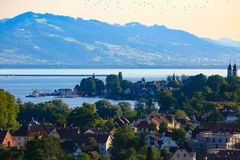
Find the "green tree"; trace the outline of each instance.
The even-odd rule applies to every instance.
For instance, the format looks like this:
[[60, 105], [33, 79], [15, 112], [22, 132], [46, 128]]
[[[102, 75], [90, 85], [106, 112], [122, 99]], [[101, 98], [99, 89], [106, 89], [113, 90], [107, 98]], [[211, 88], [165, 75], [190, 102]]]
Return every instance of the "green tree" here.
[[160, 133], [164, 133], [168, 131], [168, 124], [166, 122], [162, 122], [159, 127], [159, 131]]
[[86, 107], [82, 106], [84, 107], [77, 107], [72, 110], [68, 117], [68, 122], [71, 126], [72, 125], [76, 127], [79, 127], [81, 131], [85, 131], [87, 129], [96, 125], [96, 121], [100, 119], [100, 117], [95, 113], [93, 113], [91, 108]]
[[108, 75], [106, 79], [106, 88], [108, 97], [113, 98], [117, 98], [121, 97], [122, 91], [122, 89], [120, 83], [119, 77], [116, 75]]
[[142, 144], [140, 138], [135, 135], [134, 130], [129, 126], [127, 125], [123, 127], [118, 129], [114, 135], [113, 144], [113, 146], [111, 150], [112, 158], [112, 159], [116, 160], [129, 159], [136, 159], [137, 150], [138, 152], [140, 147], [141, 148], [144, 147], [139, 145]]
[[156, 147], [148, 147], [147, 149], [146, 160], [158, 160], [156, 159], [160, 158], [160, 153]]
[[101, 117], [104, 119], [107, 119], [120, 116], [121, 115], [121, 111], [119, 107], [115, 105], [112, 105], [109, 101], [105, 100], [101, 100], [95, 103], [97, 108], [97, 112], [100, 116]]
[[43, 137], [42, 139], [38, 139], [36, 138], [32, 140], [29, 141], [26, 146], [25, 154], [24, 154], [26, 159], [37, 160], [53, 160], [62, 159], [63, 157], [64, 156], [59, 143], [58, 139], [56, 137], [52, 137], [51, 136], [47, 137]]
[[19, 111], [19, 107], [16, 102], [15, 99], [15, 97], [9, 93], [1, 89], [0, 90], [0, 128], [2, 128], [14, 130], [19, 126], [19, 124], [17, 120], [17, 115]]
[[10, 148], [3, 145], [0, 145], [0, 154], [1, 160], [23, 160], [23, 151], [24, 150], [20, 149], [13, 147]]
[[177, 118], [182, 118], [186, 116], [186, 113], [182, 110], [176, 110], [175, 115]]
[[154, 103], [152, 98], [150, 97], [148, 97], [145, 103], [146, 107], [146, 113], [149, 114], [154, 111], [158, 111], [158, 110]]
[[124, 102], [120, 102], [118, 105], [120, 108], [124, 117], [125, 117], [129, 120], [132, 121], [136, 119], [137, 114], [132, 108], [130, 103]]
[[212, 122], [223, 123], [225, 121], [224, 116], [220, 113], [216, 111], [212, 111], [214, 112], [211, 112], [207, 118], [207, 121]]
[[170, 109], [175, 107], [175, 96], [174, 98], [171, 91], [164, 90], [160, 90], [158, 93], [157, 98], [158, 96], [158, 103], [160, 107], [160, 109], [158, 110], [162, 111], [166, 111]]
[[187, 137], [186, 136], [186, 131], [182, 128], [178, 129], [173, 129], [172, 135], [174, 140], [176, 141], [178, 145], [183, 145], [185, 142]]
[[49, 102], [41, 103], [36, 105], [30, 102], [20, 105], [20, 111], [18, 115], [18, 121], [25, 123], [31, 120], [32, 118], [33, 117], [39, 121], [42, 122], [48, 122], [60, 125], [67, 123], [67, 119], [68, 115], [70, 112], [70, 110], [67, 104], [66, 104], [61, 100], [54, 100]]

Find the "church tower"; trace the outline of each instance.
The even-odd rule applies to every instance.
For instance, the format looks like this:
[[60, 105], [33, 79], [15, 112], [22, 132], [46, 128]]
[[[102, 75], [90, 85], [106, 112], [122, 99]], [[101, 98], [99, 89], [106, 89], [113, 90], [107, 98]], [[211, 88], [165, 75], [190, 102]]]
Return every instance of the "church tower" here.
[[230, 63], [227, 70], [227, 76], [229, 77], [233, 75], [233, 72], [231, 63]]
[[233, 69], [233, 76], [238, 77], [238, 68], [236, 64], [234, 64]]

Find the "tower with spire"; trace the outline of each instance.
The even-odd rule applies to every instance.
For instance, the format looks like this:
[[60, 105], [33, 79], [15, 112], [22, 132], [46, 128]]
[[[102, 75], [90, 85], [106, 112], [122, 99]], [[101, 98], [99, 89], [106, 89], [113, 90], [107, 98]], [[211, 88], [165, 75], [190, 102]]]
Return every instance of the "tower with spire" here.
[[234, 77], [238, 77], [238, 68], [236, 64], [236, 62], [233, 67], [233, 75]]
[[233, 69], [231, 63], [230, 63], [227, 70], [227, 76], [229, 77], [233, 75]]

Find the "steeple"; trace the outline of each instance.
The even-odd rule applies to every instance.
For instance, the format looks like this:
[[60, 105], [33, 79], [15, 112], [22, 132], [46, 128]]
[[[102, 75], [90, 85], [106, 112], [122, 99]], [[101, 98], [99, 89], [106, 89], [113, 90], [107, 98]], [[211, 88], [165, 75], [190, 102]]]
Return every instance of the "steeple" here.
[[233, 67], [233, 76], [238, 77], [238, 68], [236, 64], [236, 62]]
[[233, 72], [231, 63], [230, 63], [227, 70], [227, 75], [228, 77], [233, 75]]

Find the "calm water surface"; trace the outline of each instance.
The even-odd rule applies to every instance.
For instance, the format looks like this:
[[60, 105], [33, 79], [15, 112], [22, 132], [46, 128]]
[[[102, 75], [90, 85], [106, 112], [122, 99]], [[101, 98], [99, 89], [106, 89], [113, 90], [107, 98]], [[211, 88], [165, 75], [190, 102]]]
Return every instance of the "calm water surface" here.
[[[78, 75], [80, 76], [68, 76], [64, 77], [60, 76], [37, 76], [39, 77], [31, 76], [26, 77], [24, 76], [0, 76], [0, 88], [1, 88], [13, 94], [17, 98], [21, 98], [25, 102], [29, 102], [37, 103], [49, 101], [56, 98], [54, 97], [46, 97], [30, 98], [24, 96], [31, 94], [34, 89], [37, 89], [41, 92], [52, 92], [56, 89], [65, 88], [71, 88], [73, 89], [76, 84], [79, 84], [82, 78], [86, 78], [79, 75], [89, 75], [95, 73], [96, 75], [117, 74], [121, 71], [123, 73], [123, 77], [128, 80], [135, 81], [139, 80], [143, 77], [145, 77], [146, 81], [159, 80], [166, 79], [168, 75], [172, 75], [174, 73], [177, 75], [194, 75], [202, 73], [206, 75], [218, 74], [219, 75], [226, 76], [226, 70], [218, 69], [156, 69], [0, 69], [0, 75], [8, 74], [17, 75], [26, 74], [35, 75], [33, 74], [42, 75], [40, 74], [49, 75]], [[80, 105], [84, 102], [94, 103], [102, 99], [98, 98], [76, 97], [78, 98], [60, 98], [65, 102], [71, 107], [82, 106]], [[134, 105], [134, 101], [126, 101], [133, 105]], [[97, 77], [100, 79], [105, 80], [106, 77]], [[110, 101], [115, 104], [121, 101]]]

